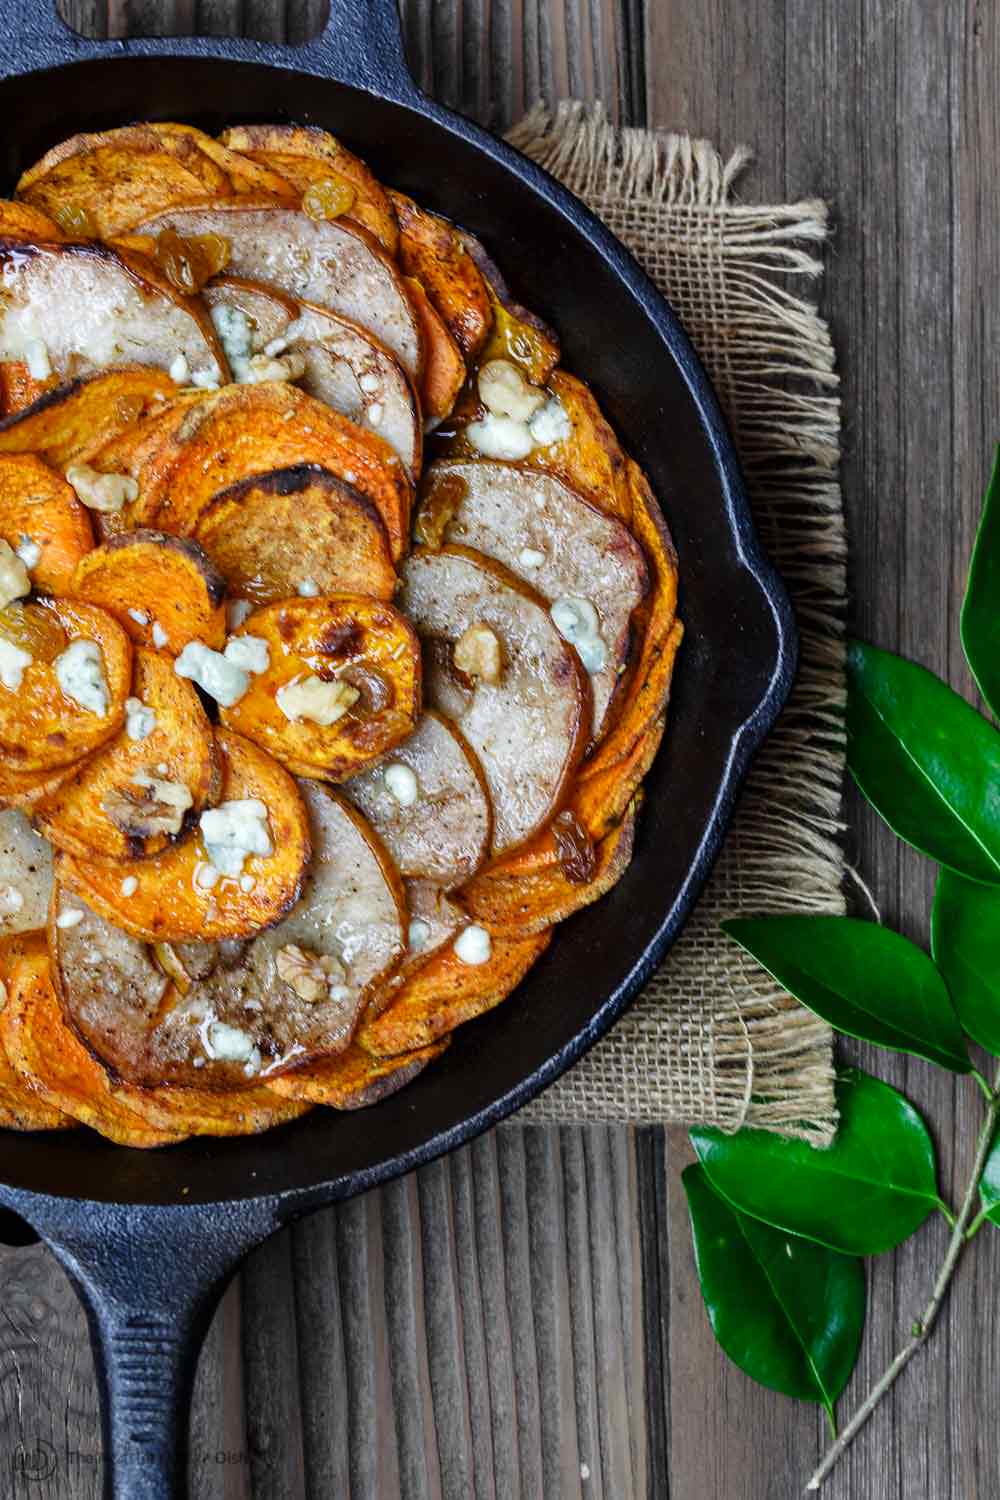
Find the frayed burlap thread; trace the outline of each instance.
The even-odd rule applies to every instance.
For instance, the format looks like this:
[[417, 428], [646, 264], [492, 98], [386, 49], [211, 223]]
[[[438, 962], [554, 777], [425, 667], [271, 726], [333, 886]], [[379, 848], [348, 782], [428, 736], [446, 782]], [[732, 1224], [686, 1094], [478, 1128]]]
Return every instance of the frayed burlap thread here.
[[747, 1123], [827, 1144], [836, 1126], [831, 1031], [760, 971], [719, 928], [726, 916], [774, 913], [843, 913], [842, 797], [846, 540], [839, 484], [840, 414], [833, 349], [827, 326], [797, 287], [820, 276], [828, 213], [820, 200], [773, 206], [740, 203], [732, 190], [750, 154], [740, 149], [725, 162], [710, 144], [681, 135], [612, 127], [600, 109], [569, 101], [550, 114], [539, 108], [512, 131], [509, 139], [581, 196], [635, 255], [675, 307], [711, 375], [733, 429], [761, 538], [790, 588], [801, 634], [801, 666], [789, 704], [752, 770], [723, 851], [695, 911], [661, 969], [609, 1036], [519, 1116], [519, 1120], [710, 1123], [732, 1131]]

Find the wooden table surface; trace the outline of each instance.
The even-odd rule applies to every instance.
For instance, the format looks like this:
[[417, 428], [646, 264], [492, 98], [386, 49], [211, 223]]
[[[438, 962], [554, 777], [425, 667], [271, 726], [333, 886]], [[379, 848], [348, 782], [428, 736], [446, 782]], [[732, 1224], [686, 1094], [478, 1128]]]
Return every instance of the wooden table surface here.
[[[683, 1132], [513, 1127], [347, 1206], [319, 1214], [260, 1250], [224, 1300], [204, 1354], [194, 1412], [192, 1494], [210, 1500], [435, 1500], [597, 1500], [783, 1500], [799, 1493], [824, 1437], [815, 1411], [757, 1389], [722, 1358], [709, 1335], [696, 1282], [678, 1172], [689, 1155]], [[968, 689], [956, 628], [958, 604], [992, 445], [1000, 434], [1000, 225], [995, 172], [1000, 156], [1000, 12], [989, 0], [405, 0], [406, 39], [417, 78], [440, 98], [499, 128], [539, 97], [599, 97], [620, 121], [687, 128], [728, 149], [749, 142], [757, 158], [740, 191], [773, 200], [820, 194], [833, 204], [835, 229], [821, 300], [839, 346], [845, 403], [844, 489], [851, 524], [856, 628], [867, 637], [914, 655]], [[833, 1500], [973, 1500], [1000, 1495], [995, 1420], [999, 1346], [993, 1310], [1000, 1271], [1000, 1237], [987, 1229], [971, 1254], [930, 1351], [918, 1358], [824, 1491]], [[38, 1246], [0, 1250], [0, 1496], [87, 1500], [101, 1493], [97, 1399], [83, 1316], [62, 1273]], [[314, 0], [69, 0], [73, 15], [118, 33], [165, 17], [163, 29], [248, 30], [280, 38], [300, 36], [318, 8]], [[933, 1223], [911, 1245], [871, 1266], [869, 1322], [848, 1408], [884, 1366], [925, 1297], [944, 1227]], [[883, 916], [919, 938], [925, 934], [933, 872], [884, 833], [848, 798], [850, 856], [868, 880]], [[947, 1184], [968, 1155], [978, 1108], [972, 1088], [913, 1060], [875, 1064], [925, 1108], [937, 1131]], [[17, 1474], [18, 1446], [42, 1443], [45, 1477]]]

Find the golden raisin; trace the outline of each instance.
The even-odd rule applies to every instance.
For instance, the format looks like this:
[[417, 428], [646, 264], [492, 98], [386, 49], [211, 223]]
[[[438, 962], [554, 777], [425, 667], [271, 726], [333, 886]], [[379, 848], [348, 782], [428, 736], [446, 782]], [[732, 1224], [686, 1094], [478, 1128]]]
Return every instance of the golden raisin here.
[[154, 259], [171, 284], [179, 291], [187, 295], [197, 294], [211, 278], [220, 273], [229, 262], [231, 251], [230, 242], [220, 235], [212, 234], [186, 237], [171, 229], [167, 229], [158, 234]]
[[563, 873], [569, 882], [580, 885], [586, 884], [592, 879], [596, 866], [596, 857], [593, 842], [572, 811], [566, 810], [557, 815], [553, 821], [552, 831], [557, 853]]
[[414, 533], [417, 542], [435, 551], [439, 551], [443, 544], [446, 530], [467, 493], [467, 482], [460, 475], [446, 475], [434, 483], [433, 487], [421, 505], [415, 520]]
[[303, 195], [302, 204], [303, 211], [314, 221], [333, 220], [348, 212], [353, 205], [356, 197], [355, 191], [347, 179], [336, 172], [329, 177], [311, 184]]
[[60, 227], [65, 233], [83, 238], [97, 238], [97, 229], [93, 217], [85, 206], [70, 202], [55, 204], [53, 215]]

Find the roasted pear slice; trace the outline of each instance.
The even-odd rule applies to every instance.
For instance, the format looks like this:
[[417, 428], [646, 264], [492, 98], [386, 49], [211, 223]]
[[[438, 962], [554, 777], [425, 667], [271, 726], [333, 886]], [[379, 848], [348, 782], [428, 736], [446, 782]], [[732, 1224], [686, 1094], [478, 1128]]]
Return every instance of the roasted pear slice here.
[[[590, 676], [594, 714], [592, 736], [599, 737], [634, 647], [633, 617], [649, 591], [648, 572], [641, 547], [620, 520], [606, 514], [556, 477], [503, 462], [438, 463], [429, 471], [425, 514], [444, 523], [438, 527], [442, 540], [465, 544], [496, 559], [540, 592], [552, 607], [562, 600], [581, 602], [596, 614], [594, 628], [579, 646], [582, 663]], [[586, 613], [576, 609], [573, 619]], [[420, 514], [415, 529], [421, 533]]]
[[[353, 220], [374, 235], [389, 255], [395, 255], [398, 243], [398, 231], [395, 213], [387, 193], [364, 162], [344, 147], [335, 137], [317, 127], [296, 125], [249, 125], [230, 128], [219, 137], [220, 141], [243, 157], [279, 173], [296, 187], [310, 211], [321, 216], [330, 209], [324, 205], [341, 206], [345, 217]], [[341, 190], [324, 196], [324, 188]], [[345, 182], [350, 192], [342, 191]]]
[[411, 736], [396, 747], [384, 761], [344, 782], [344, 795], [361, 810], [386, 844], [403, 877], [431, 882], [448, 889], [469, 879], [484, 861], [491, 841], [492, 809], [482, 768], [465, 740], [449, 721], [430, 709], [423, 714]]
[[340, 219], [315, 219], [300, 210], [236, 198], [211, 205], [170, 211], [147, 220], [139, 231], [154, 238], [169, 230], [184, 237], [214, 235], [223, 238], [229, 245], [228, 273], [268, 285], [297, 299], [327, 307], [369, 330], [391, 351], [411, 378], [419, 377], [423, 356], [421, 331], [398, 268], [361, 228]]
[[194, 299], [183, 295], [150, 263], [95, 242], [55, 244], [0, 239], [0, 359], [18, 359], [31, 356], [63, 379], [138, 364], [169, 371], [181, 357], [189, 379], [220, 383], [228, 378], [228, 368], [206, 309]]
[[45, 926], [51, 896], [53, 859], [52, 849], [19, 809], [9, 808], [0, 813], [0, 933], [5, 939], [8, 935], [31, 931]]
[[211, 309], [226, 308], [226, 314], [212, 313], [226, 333], [226, 342], [238, 379], [256, 379], [281, 358], [303, 390], [386, 441], [394, 450], [412, 481], [419, 473], [422, 448], [421, 412], [409, 380], [393, 354], [367, 330], [332, 311], [296, 301], [258, 284], [222, 276], [205, 289], [204, 297]]
[[426, 652], [426, 700], [455, 723], [482, 764], [494, 810], [493, 853], [502, 853], [527, 839], [555, 813], [563, 803], [591, 730], [590, 684], [576, 654], [556, 629], [546, 601], [501, 565], [471, 549], [453, 546], [434, 552], [419, 548], [404, 564], [399, 604], [421, 637]]

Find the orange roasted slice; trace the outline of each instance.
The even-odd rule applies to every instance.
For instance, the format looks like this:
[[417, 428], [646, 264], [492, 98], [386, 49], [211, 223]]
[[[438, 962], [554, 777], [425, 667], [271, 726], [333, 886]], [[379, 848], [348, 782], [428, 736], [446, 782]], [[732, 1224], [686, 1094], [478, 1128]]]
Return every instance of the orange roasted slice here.
[[15, 602], [0, 612], [0, 643], [6, 674], [0, 687], [0, 761], [17, 772], [45, 770], [74, 763], [109, 741], [123, 725], [131, 677], [131, 648], [127, 635], [113, 618], [100, 608], [62, 599], [40, 599], [35, 602]]
[[71, 893], [75, 890], [93, 910], [132, 936], [153, 942], [212, 941], [253, 936], [276, 923], [297, 903], [307, 869], [311, 850], [308, 817], [294, 780], [267, 754], [235, 733], [218, 732], [217, 747], [223, 765], [219, 810], [233, 803], [253, 802], [258, 805], [252, 822], [263, 825], [271, 853], [247, 853], [238, 876], [221, 873], [219, 864], [214, 864], [200, 827], [185, 840], [150, 858], [113, 863], [61, 855], [57, 861], [57, 881]]
[[265, 748], [297, 773], [334, 781], [345, 780], [407, 737], [415, 725], [421, 704], [421, 658], [419, 642], [408, 620], [388, 603], [355, 595], [340, 594], [327, 597], [290, 599], [260, 608], [247, 619], [232, 639], [248, 636], [267, 642], [269, 654], [268, 670], [254, 676], [247, 693], [232, 706], [220, 709], [222, 722]]

